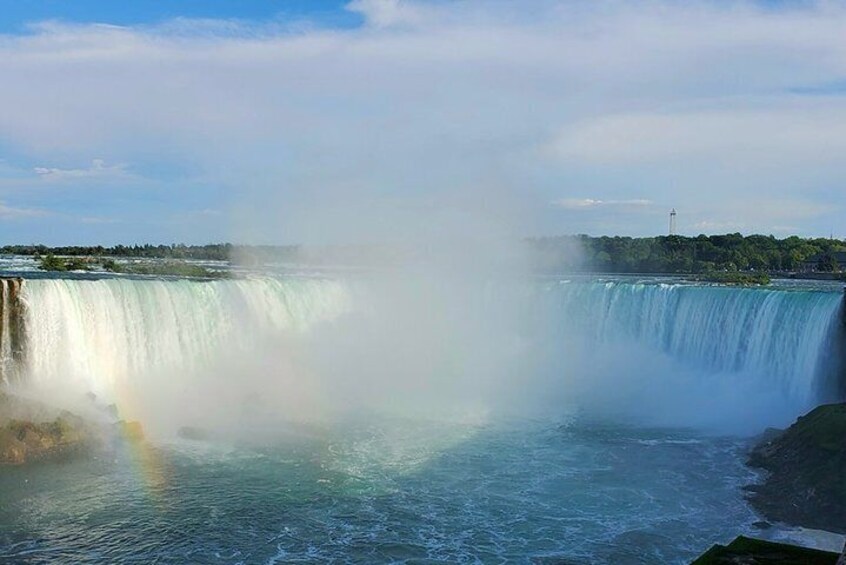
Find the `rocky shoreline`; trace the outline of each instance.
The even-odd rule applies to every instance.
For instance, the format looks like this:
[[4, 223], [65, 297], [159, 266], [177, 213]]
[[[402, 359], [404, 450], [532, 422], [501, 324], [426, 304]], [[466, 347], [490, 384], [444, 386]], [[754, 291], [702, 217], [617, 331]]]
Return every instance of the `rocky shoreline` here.
[[117, 420], [113, 408], [98, 405], [93, 395], [89, 396], [90, 407], [88, 418], [24, 397], [0, 391], [0, 466], [21, 465], [46, 461], [54, 461], [87, 453], [92, 450], [106, 447], [118, 436], [128, 442], [144, 441], [144, 431], [140, 423]]
[[831, 552], [739, 536], [727, 545], [715, 545], [694, 561], [690, 565], [765, 565], [769, 564], [792, 565], [841, 565], [838, 561], [838, 554]]
[[821, 405], [800, 418], [786, 430], [779, 432], [771, 431], [751, 451], [748, 462], [751, 467], [762, 469], [767, 473], [762, 483], [746, 487], [748, 498], [753, 507], [769, 520], [797, 526], [846, 534], [846, 403]]
[[95, 444], [99, 437], [95, 425], [72, 413], [56, 409], [35, 401], [6, 393], [0, 392], [0, 465], [19, 465], [39, 461], [64, 457], [83, 451]]
[[[761, 483], [745, 486], [749, 502], [766, 520], [804, 528], [846, 534], [846, 402], [819, 406], [799, 419], [786, 430], [769, 429], [760, 437], [750, 452], [747, 464], [766, 473]], [[846, 565], [846, 545], [840, 554], [813, 549], [740, 536], [727, 545], [715, 545], [693, 562], [693, 565], [786, 564]], [[762, 526], [769, 527], [769, 522], [761, 521]]]

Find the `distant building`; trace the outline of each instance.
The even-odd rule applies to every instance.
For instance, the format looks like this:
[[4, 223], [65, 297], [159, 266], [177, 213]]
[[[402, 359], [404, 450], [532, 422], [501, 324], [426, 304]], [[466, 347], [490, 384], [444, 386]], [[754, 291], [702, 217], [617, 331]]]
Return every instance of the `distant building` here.
[[[817, 254], [807, 259], [801, 263], [798, 270], [801, 272], [811, 272], [818, 271], [819, 264], [824, 259], [827, 254]], [[837, 264], [836, 272], [846, 272], [846, 251], [834, 251], [829, 254], [833, 257]]]
[[673, 208], [670, 213], [669, 226], [669, 235], [673, 236], [677, 234], [677, 228], [676, 221], [677, 213], [675, 209]]

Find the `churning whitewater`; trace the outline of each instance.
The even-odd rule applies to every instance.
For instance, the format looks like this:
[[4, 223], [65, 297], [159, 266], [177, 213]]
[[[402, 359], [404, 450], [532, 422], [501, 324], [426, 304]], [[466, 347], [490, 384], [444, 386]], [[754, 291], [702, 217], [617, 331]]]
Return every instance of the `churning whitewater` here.
[[[627, 279], [485, 280], [414, 273], [414, 277], [261, 277], [237, 280], [30, 279], [4, 294], [3, 340], [16, 336], [15, 346], [4, 343], [4, 378], [23, 392], [59, 404], [72, 399], [98, 417], [142, 421], [147, 442], [109, 442], [102, 453], [55, 465], [14, 468], [0, 476], [0, 560], [83, 562], [100, 559], [109, 562], [383, 562], [387, 561], [500, 562], [687, 563], [714, 541], [752, 533], [759, 517], [746, 502], [741, 487], [756, 477], [743, 463], [748, 444], [744, 434], [787, 423], [836, 389], [843, 327], [840, 291], [731, 288]], [[795, 540], [776, 524], [766, 535]]]
[[[777, 397], [787, 419], [829, 394], [835, 382], [832, 341], [840, 325], [841, 294], [835, 292], [715, 287], [683, 284], [580, 281], [527, 282], [520, 292], [526, 312], [521, 320], [506, 317], [515, 343], [544, 342], [543, 350], [524, 347], [520, 354], [534, 357], [534, 366], [551, 374], [540, 382], [521, 375], [524, 385], [557, 389], [553, 396], [566, 399], [568, 391], [609, 384], [591, 373], [597, 363], [572, 354], [576, 349], [595, 351], [601, 358], [628, 358], [640, 365], [640, 377], [668, 363], [697, 383], [720, 378], [739, 390]], [[16, 372], [24, 384], [42, 389], [89, 391], [105, 399], [119, 399], [119, 389], [164, 374], [173, 382], [193, 376], [202, 383], [202, 375], [223, 363], [222, 359], [261, 356], [283, 336], [298, 340], [287, 345], [286, 362], [296, 356], [312, 331], [319, 341], [322, 328], [334, 327], [347, 317], [350, 334], [367, 333], [368, 317], [349, 317], [379, 308], [366, 283], [316, 278], [260, 278], [214, 282], [110, 279], [95, 280], [26, 280], [21, 295], [25, 308], [25, 351]], [[504, 301], [515, 302], [513, 287], [484, 286], [459, 297], [467, 311], [496, 311]], [[468, 359], [479, 348], [479, 356], [492, 356], [502, 343], [473, 342], [462, 337]], [[354, 380], [360, 357], [377, 353], [362, 351], [337, 360]], [[294, 388], [307, 388], [306, 380], [320, 378], [313, 367], [291, 378]], [[406, 325], [421, 334], [407, 337], [427, 346], [424, 324], [416, 320]], [[439, 343], [450, 340], [448, 325], [437, 328]], [[493, 364], [506, 373], [501, 379], [515, 378], [499, 359]], [[334, 335], [333, 351], [345, 342]], [[236, 371], [226, 378], [236, 381], [244, 376]], [[403, 374], [391, 374], [390, 380], [403, 380]], [[387, 325], [403, 331], [393, 318]], [[461, 370], [489, 369], [465, 365]], [[457, 352], [449, 350], [451, 367]], [[454, 309], [456, 300], [441, 305]], [[578, 380], [568, 373], [585, 373]], [[576, 339], [580, 347], [567, 347]]]

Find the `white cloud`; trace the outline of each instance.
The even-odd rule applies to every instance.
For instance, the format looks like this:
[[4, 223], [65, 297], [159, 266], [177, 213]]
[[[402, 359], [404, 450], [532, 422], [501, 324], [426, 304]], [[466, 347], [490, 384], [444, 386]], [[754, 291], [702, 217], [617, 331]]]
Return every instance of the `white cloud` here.
[[653, 205], [652, 201], [644, 199], [606, 200], [587, 198], [566, 198], [553, 201], [552, 205], [558, 208], [570, 210], [580, 210], [600, 208], [625, 208], [630, 209], [647, 208]]
[[[413, 230], [415, 221], [429, 229], [426, 218], [411, 213], [393, 222], [384, 202], [442, 202], [457, 191], [479, 192], [472, 202], [489, 202], [493, 190], [502, 209], [491, 215], [526, 233], [542, 219], [544, 232], [588, 231], [591, 214], [580, 214], [582, 224], [564, 224], [550, 209], [562, 186], [576, 186], [604, 198], [562, 199], [557, 208], [604, 210], [606, 223], [625, 208], [648, 209], [640, 200], [684, 209], [687, 217], [723, 222], [738, 215], [734, 202], [742, 195], [745, 226], [794, 225], [807, 234], [826, 232], [846, 207], [846, 165], [846, 96], [835, 88], [823, 96], [800, 95], [801, 90], [841, 83], [846, 73], [846, 5], [831, 2], [766, 5], [740, 1], [648, 2], [531, 0], [507, 2], [357, 0], [347, 7], [363, 15], [366, 25], [351, 30], [219, 22], [175, 21], [158, 27], [40, 24], [27, 36], [0, 36], [0, 141], [31, 163], [82, 162], [97, 154], [104, 162], [76, 170], [41, 166], [38, 175], [53, 180], [131, 177], [118, 163], [151, 164], [165, 170], [174, 165], [192, 168], [209, 188], [207, 201], [177, 185], [148, 214], [188, 209], [237, 210], [243, 232], [258, 233], [263, 240], [342, 237], [354, 231], [384, 235], [383, 226]], [[785, 214], [755, 203], [809, 201], [822, 213], [811, 215], [788, 209]], [[665, 230], [665, 225], [644, 214], [625, 228], [638, 234]], [[316, 208], [333, 221], [315, 221]]]
[[78, 218], [78, 221], [84, 224], [115, 224], [120, 223], [120, 220], [114, 218], [94, 216], [86, 216], [84, 217]]
[[354, 0], [345, 6], [349, 10], [361, 14], [369, 25], [381, 28], [400, 25], [419, 25], [425, 22], [428, 10], [424, 7], [415, 3], [401, 0]]
[[601, 164], [627, 164], [705, 161], [715, 164], [730, 162], [757, 163], [761, 161], [794, 163], [799, 160], [808, 163], [833, 161], [846, 151], [846, 107], [840, 99], [827, 100], [816, 98], [812, 100], [784, 100], [765, 109], [734, 107], [716, 110], [695, 110], [656, 114], [638, 113], [605, 116], [566, 128], [553, 145], [553, 151], [565, 160]]
[[213, 219], [223, 216], [223, 212], [219, 210], [207, 208], [205, 209], [191, 210], [172, 215], [176, 221], [193, 221]]
[[123, 164], [111, 165], [106, 165], [102, 159], [93, 159], [90, 167], [79, 169], [66, 169], [50, 167], [35, 167], [34, 171], [42, 180], [53, 182], [57, 182], [77, 180], [85, 180], [109, 178], [113, 179], [127, 176], [126, 168]]
[[52, 214], [48, 211], [36, 208], [31, 208], [10, 206], [1, 201], [0, 202], [0, 218], [7, 220], [19, 220], [47, 216]]

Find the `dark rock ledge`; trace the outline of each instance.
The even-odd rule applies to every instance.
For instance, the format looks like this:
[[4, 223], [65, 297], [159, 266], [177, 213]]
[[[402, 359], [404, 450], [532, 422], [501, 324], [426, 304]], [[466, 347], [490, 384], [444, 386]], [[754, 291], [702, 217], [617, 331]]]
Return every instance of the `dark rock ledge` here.
[[692, 565], [808, 565], [839, 565], [838, 560], [839, 555], [835, 553], [739, 536], [727, 546], [719, 545], [714, 546], [692, 563]]
[[767, 474], [762, 484], [746, 486], [752, 506], [769, 520], [797, 526], [846, 534], [846, 402], [820, 406], [800, 418], [786, 431], [766, 437], [752, 450], [748, 462], [750, 466], [765, 470]]
[[[800, 418], [786, 430], [766, 430], [750, 453], [748, 465], [766, 471], [762, 483], [745, 487], [750, 503], [768, 521], [759, 523], [768, 525], [769, 521], [846, 534], [846, 403], [822, 405]], [[727, 546], [716, 545], [695, 561], [693, 565], [764, 565], [768, 564], [825, 565], [846, 565], [846, 546], [841, 554], [739, 536]]]

